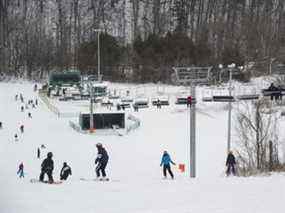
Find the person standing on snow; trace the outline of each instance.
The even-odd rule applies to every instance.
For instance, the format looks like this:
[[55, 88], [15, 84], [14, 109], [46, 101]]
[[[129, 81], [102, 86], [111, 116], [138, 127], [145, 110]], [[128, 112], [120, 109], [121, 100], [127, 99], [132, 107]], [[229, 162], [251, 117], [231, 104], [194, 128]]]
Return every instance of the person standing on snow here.
[[24, 178], [24, 166], [22, 161], [20, 165], [19, 164], [19, 168], [17, 172], [17, 173], [19, 176], [19, 178]]
[[41, 151], [40, 153], [40, 148], [37, 148], [37, 156], [38, 160], [40, 157]]
[[63, 168], [61, 169], [60, 176], [60, 180], [67, 180], [68, 176], [71, 175], [72, 175], [71, 167], [66, 164], [68, 163], [64, 162], [63, 164]]
[[20, 128], [21, 133], [24, 133], [24, 125], [21, 125]]
[[106, 174], [105, 169], [107, 165], [109, 158], [108, 154], [104, 147], [103, 147], [101, 143], [97, 143], [96, 146], [96, 147], [98, 151], [97, 157], [95, 161], [95, 166], [97, 163], [96, 170], [95, 168], [97, 178], [100, 178], [100, 171], [104, 180], [106, 178]]
[[227, 167], [226, 174], [228, 176], [231, 174], [236, 175], [235, 165], [236, 165], [235, 157], [232, 152], [233, 151], [229, 151], [229, 153], [227, 157], [226, 164]]
[[160, 166], [163, 166], [163, 174], [164, 178], [167, 178], [167, 170], [170, 175], [173, 180], [174, 178], [174, 176], [172, 170], [171, 172], [171, 168], [170, 163], [174, 165], [176, 165], [171, 159], [171, 158], [167, 151], [164, 151], [163, 154], [161, 161]]
[[54, 182], [52, 174], [54, 167], [54, 163], [52, 159], [53, 155], [52, 152], [48, 152], [47, 154], [47, 158], [45, 159], [44, 160], [41, 165], [41, 173], [39, 179], [42, 183], [44, 180], [44, 175], [47, 174], [48, 176], [49, 181], [48, 179], [49, 184]]

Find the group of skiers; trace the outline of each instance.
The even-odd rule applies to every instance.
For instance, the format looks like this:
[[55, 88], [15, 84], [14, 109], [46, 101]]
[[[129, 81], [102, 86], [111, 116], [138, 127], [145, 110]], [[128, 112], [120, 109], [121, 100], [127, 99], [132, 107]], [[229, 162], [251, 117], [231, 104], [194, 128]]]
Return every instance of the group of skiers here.
[[[96, 157], [95, 162], [96, 167], [95, 168], [96, 178], [103, 181], [108, 179], [105, 170], [109, 160], [108, 154], [106, 150], [101, 143], [97, 143], [96, 146], [98, 152]], [[44, 182], [44, 176], [47, 175], [48, 177], [48, 183], [54, 183], [53, 173], [54, 167], [54, 163], [52, 159], [53, 155], [53, 152], [48, 152], [46, 157], [43, 161], [41, 165], [41, 171], [39, 181]], [[174, 179], [174, 175], [171, 169], [171, 165], [177, 165], [172, 160], [168, 152], [164, 150], [161, 160], [160, 166], [162, 167], [163, 176], [166, 180], [168, 173], [172, 179]], [[236, 175], [236, 162], [235, 157], [231, 151], [227, 154], [226, 165], [226, 176], [232, 175]], [[66, 180], [72, 173], [71, 167], [64, 161], [60, 174], [60, 180]], [[20, 178], [24, 177], [24, 173], [23, 169], [24, 169], [23, 163], [20, 163], [18, 173]]]
[[[105, 171], [109, 158], [108, 154], [106, 150], [101, 143], [97, 143], [96, 146], [98, 152], [95, 160], [96, 170], [95, 168], [96, 176], [99, 180], [107, 180], [106, 175], [106, 171]], [[47, 158], [44, 159], [41, 165], [41, 171], [39, 179], [42, 182], [44, 182], [44, 179], [45, 173], [48, 177], [48, 183], [52, 183], [54, 182], [53, 175], [52, 175], [54, 167], [54, 163], [52, 159], [53, 155], [51, 151], [47, 153]], [[67, 180], [68, 176], [73, 174], [70, 166], [65, 162], [64, 161], [60, 174], [60, 180]]]

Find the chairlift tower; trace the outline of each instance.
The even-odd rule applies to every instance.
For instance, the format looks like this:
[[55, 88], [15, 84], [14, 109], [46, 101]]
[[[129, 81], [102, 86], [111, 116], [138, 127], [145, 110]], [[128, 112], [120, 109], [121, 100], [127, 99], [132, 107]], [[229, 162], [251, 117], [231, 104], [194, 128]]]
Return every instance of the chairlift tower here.
[[174, 73], [175, 71], [176, 79], [177, 83], [182, 84], [186, 84], [190, 85], [191, 91], [191, 95], [193, 102], [190, 107], [190, 117], [189, 115], [190, 123], [190, 162], [189, 164], [190, 178], [195, 178], [196, 176], [196, 105], [195, 107], [196, 101], [196, 86], [200, 84], [204, 84], [209, 82], [210, 73], [211, 67], [173, 67]]

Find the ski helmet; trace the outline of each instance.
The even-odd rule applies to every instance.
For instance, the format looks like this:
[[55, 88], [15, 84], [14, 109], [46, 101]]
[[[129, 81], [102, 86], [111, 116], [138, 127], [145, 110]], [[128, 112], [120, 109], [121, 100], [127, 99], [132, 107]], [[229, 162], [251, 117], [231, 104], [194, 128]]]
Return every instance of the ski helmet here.
[[102, 144], [101, 143], [97, 143], [96, 146], [97, 147], [102, 147]]
[[48, 152], [47, 155], [48, 159], [49, 158], [53, 157], [53, 153], [52, 152]]

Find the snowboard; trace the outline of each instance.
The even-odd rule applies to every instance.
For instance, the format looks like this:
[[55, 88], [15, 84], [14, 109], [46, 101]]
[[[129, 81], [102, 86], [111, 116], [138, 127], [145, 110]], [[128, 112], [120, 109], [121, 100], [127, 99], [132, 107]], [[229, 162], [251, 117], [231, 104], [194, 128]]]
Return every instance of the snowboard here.
[[119, 180], [113, 180], [112, 178], [112, 180], [108, 178], [103, 179], [101, 178], [89, 178], [91, 179], [85, 178], [80, 178], [81, 181], [87, 181], [102, 182], [119, 182]]
[[54, 181], [53, 183], [49, 183], [49, 181], [40, 181], [37, 179], [30, 179], [30, 182], [33, 183], [42, 183], [46, 184], [57, 185], [63, 183], [62, 181]]

